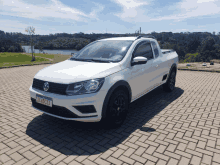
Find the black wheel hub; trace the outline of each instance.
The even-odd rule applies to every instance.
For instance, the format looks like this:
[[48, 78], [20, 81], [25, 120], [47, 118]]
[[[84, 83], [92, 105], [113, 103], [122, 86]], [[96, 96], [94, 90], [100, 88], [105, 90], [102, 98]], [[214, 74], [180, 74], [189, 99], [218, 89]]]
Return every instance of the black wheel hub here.
[[114, 117], [115, 121], [116, 122], [120, 122], [124, 119], [122, 118], [125, 117], [126, 109], [126, 101], [124, 96], [123, 95], [119, 95], [116, 97], [115, 98], [113, 102], [113, 104], [111, 108], [111, 116]]
[[172, 91], [174, 89], [175, 83], [175, 73], [174, 71], [171, 75], [169, 84]]

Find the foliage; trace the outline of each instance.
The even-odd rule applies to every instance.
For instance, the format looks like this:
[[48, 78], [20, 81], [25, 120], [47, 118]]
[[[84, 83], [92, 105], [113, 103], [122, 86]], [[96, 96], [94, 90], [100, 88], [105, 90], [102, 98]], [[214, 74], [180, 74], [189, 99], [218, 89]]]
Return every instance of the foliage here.
[[23, 50], [21, 46], [21, 45], [10, 39], [3, 39], [5, 38], [1, 39], [0, 37], [0, 52], [23, 52]]
[[[206, 32], [194, 32], [192, 33], [188, 32], [182, 33], [162, 32], [160, 33], [152, 32], [151, 35], [155, 36], [159, 42], [161, 49], [174, 49], [178, 53], [180, 61], [187, 61], [206, 62], [212, 59], [220, 59], [220, 33], [216, 35]], [[118, 37], [131, 36], [135, 36], [135, 34], [103, 34], [94, 34], [96, 33], [89, 34], [85, 34], [81, 32], [80, 33], [70, 34], [65, 33], [61, 33], [46, 35], [33, 35], [33, 42], [36, 49], [62, 49], [79, 50], [91, 42], [103, 38]], [[0, 51], [5, 52], [3, 51], [8, 51], [9, 47], [11, 51], [21, 51], [18, 45], [20, 44], [25, 45], [30, 45], [31, 43], [30, 39], [31, 35], [25, 35], [21, 33], [6, 33], [0, 30]], [[197, 53], [196, 57], [191, 55]]]
[[191, 54], [189, 53], [185, 55], [184, 63], [185, 62], [196, 62], [196, 58], [198, 54], [198, 53]]

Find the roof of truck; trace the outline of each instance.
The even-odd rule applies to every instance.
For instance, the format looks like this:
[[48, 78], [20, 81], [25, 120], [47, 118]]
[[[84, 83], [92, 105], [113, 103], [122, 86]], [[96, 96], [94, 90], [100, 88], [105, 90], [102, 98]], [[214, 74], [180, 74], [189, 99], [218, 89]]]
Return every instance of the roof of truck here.
[[130, 40], [134, 41], [137, 37], [115, 37], [111, 38], [101, 39], [102, 40]]
[[[133, 41], [137, 39], [137, 36], [133, 37], [115, 37], [111, 38], [99, 39], [102, 40], [129, 40]], [[141, 39], [146, 38], [151, 40], [153, 38], [143, 37], [138, 39]]]

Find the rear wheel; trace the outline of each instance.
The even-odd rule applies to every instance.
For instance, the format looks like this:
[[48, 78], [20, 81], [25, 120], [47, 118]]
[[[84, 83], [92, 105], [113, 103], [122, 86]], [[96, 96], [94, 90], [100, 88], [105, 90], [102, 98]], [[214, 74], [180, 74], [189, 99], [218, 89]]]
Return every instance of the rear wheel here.
[[106, 118], [105, 123], [108, 128], [116, 128], [122, 125], [124, 121], [126, 118], [128, 110], [129, 103], [128, 99], [128, 95], [127, 94], [124, 90], [120, 89], [116, 91], [115, 91], [110, 98], [109, 102], [108, 102]]
[[175, 88], [176, 74], [175, 70], [172, 70], [169, 77], [167, 81], [163, 86], [163, 89], [167, 92], [172, 92], [174, 89]]

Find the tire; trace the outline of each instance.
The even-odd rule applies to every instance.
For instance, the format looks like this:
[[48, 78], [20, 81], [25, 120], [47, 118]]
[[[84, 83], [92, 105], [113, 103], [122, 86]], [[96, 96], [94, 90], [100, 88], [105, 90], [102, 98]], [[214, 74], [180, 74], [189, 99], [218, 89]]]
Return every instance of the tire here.
[[168, 79], [166, 83], [162, 85], [164, 86], [163, 87], [164, 91], [168, 92], [172, 92], [174, 90], [175, 86], [176, 78], [176, 74], [175, 70], [172, 70]]
[[121, 89], [114, 91], [110, 98], [108, 103], [106, 117], [104, 121], [105, 125], [105, 127], [110, 128], [117, 128], [121, 126], [125, 120], [128, 112], [129, 104], [128, 94], [123, 90]]

